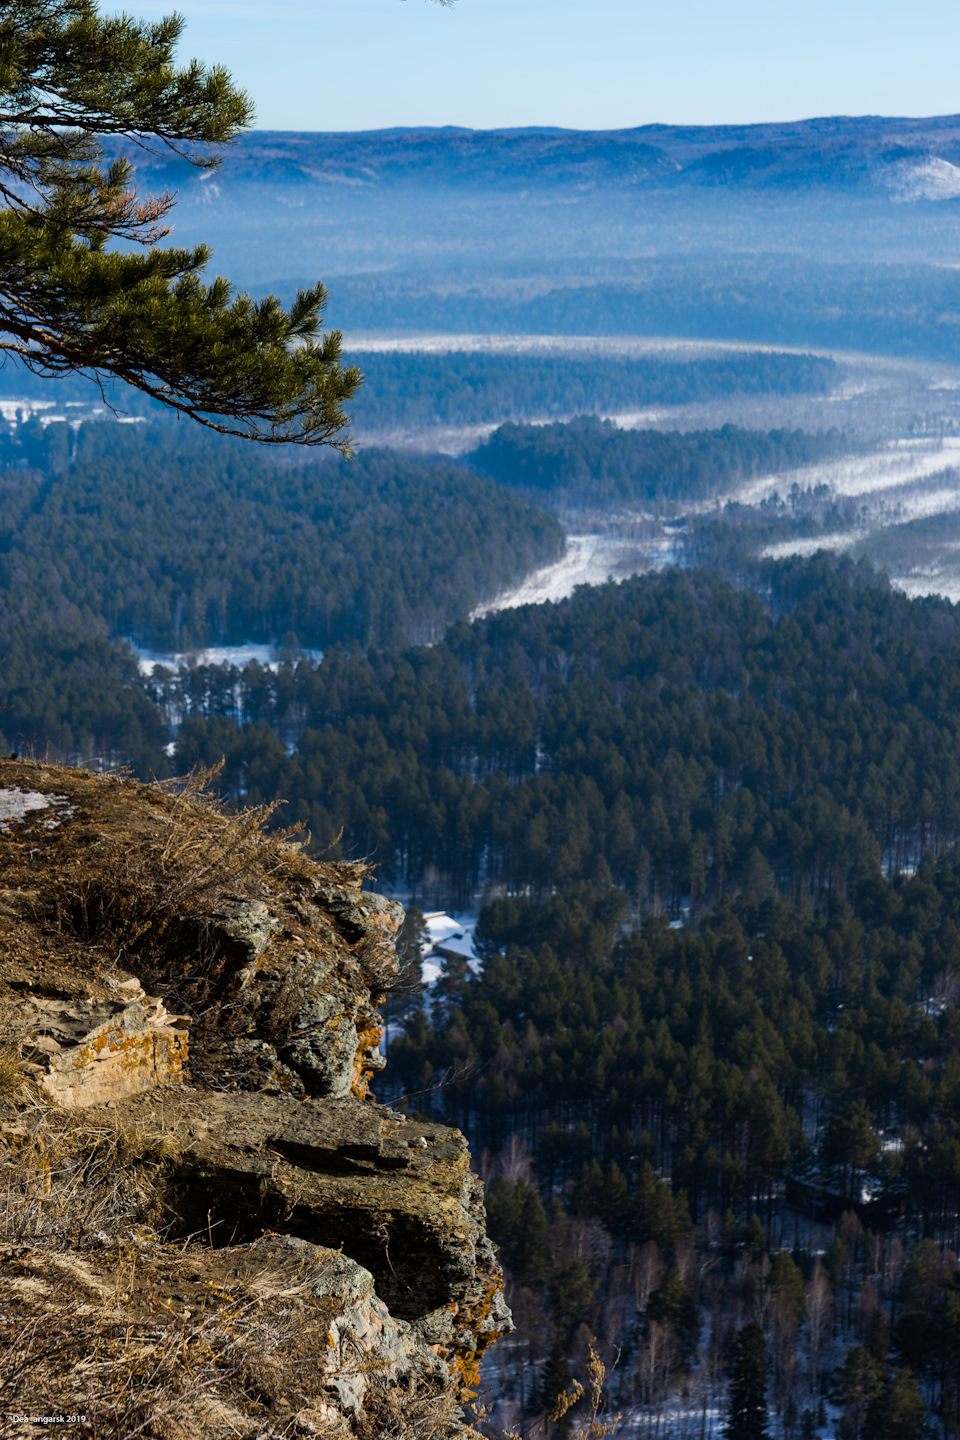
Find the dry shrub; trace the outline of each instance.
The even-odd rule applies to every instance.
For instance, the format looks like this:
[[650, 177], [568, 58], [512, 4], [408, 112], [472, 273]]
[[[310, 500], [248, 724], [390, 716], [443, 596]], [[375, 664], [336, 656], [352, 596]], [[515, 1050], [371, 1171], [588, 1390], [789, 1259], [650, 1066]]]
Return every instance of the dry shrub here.
[[407, 1385], [373, 1370], [367, 1377], [367, 1386], [362, 1413], [354, 1427], [355, 1440], [444, 1440], [448, 1436], [462, 1436], [460, 1412], [452, 1391], [439, 1394], [434, 1386], [419, 1386], [414, 1379]]
[[571, 1411], [577, 1409], [585, 1398], [585, 1414], [577, 1414], [573, 1424], [573, 1434], [581, 1440], [602, 1440], [614, 1434], [619, 1427], [622, 1418], [619, 1412], [615, 1415], [604, 1415], [604, 1392], [607, 1370], [598, 1353], [595, 1338], [591, 1336], [588, 1347], [587, 1372], [587, 1389], [578, 1379], [573, 1379], [568, 1390], [559, 1396], [545, 1418], [552, 1426], [562, 1422]]
[[28, 1072], [19, 1049], [8, 1044], [0, 1046], [0, 1096], [12, 1096], [19, 1092], [27, 1076]]
[[143, 1131], [127, 1132], [112, 1125], [88, 1121], [76, 1113], [38, 1110], [21, 1110], [14, 1123], [5, 1124], [0, 1132], [0, 1244], [60, 1249], [75, 1248], [113, 1238], [126, 1226], [145, 1224], [159, 1212], [161, 1191], [177, 1151], [175, 1136], [152, 1136]]
[[288, 842], [294, 829], [267, 834], [264, 829], [280, 801], [231, 813], [223, 810], [209, 789], [222, 766], [199, 769], [177, 783], [177, 792], [168, 797], [169, 784], [155, 787], [169, 801], [147, 829], [119, 831], [115, 843], [87, 859], [78, 878], [66, 886], [60, 902], [63, 916], [83, 940], [116, 950], [118, 960], [123, 954], [154, 955], [164, 951], [172, 929], [180, 929], [188, 918], [202, 916], [220, 892], [248, 893], [258, 881], [299, 854]]

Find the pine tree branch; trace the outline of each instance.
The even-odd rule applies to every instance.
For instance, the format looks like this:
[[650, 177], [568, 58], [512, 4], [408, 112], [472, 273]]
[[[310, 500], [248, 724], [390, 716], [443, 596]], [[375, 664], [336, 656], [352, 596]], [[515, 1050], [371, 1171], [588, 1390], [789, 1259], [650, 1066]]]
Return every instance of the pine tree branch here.
[[[206, 247], [155, 249], [168, 230], [161, 223], [176, 202], [171, 192], [141, 198], [127, 158], [105, 163], [100, 140], [121, 135], [144, 150], [169, 149], [199, 168], [210, 169], [220, 162], [212, 147], [232, 141], [252, 120], [252, 103], [220, 66], [209, 69], [194, 61], [177, 70], [172, 58], [184, 21], [176, 15], [154, 22], [99, 15], [94, 0], [10, 0], [0, 12], [0, 331], [11, 337], [0, 348], [41, 376], [82, 372], [99, 383], [116, 378], [209, 428], [267, 443], [327, 444], [349, 451], [344, 405], [363, 380], [359, 370], [341, 365], [341, 337], [337, 330], [319, 335], [327, 295], [320, 284], [300, 293], [288, 312], [274, 296], [256, 302], [219, 277], [206, 286], [199, 277], [210, 257]], [[106, 251], [107, 240], [142, 244], [145, 254]]]

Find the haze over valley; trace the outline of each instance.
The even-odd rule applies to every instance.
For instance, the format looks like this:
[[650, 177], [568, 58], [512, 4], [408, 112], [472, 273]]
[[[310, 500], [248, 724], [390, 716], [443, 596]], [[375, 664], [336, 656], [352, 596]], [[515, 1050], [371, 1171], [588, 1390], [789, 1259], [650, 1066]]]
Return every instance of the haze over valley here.
[[[630, 429], [705, 431], [731, 424], [749, 430], [840, 431], [860, 455], [719, 485], [714, 494], [626, 512], [551, 502], [571, 534], [593, 534], [589, 574], [600, 575], [607, 545], [613, 574], [690, 552], [664, 539], [663, 527], [725, 507], [749, 511], [794, 496], [758, 554], [810, 553], [817, 544], [875, 558], [912, 593], [959, 594], [952, 534], [960, 375], [955, 339], [960, 306], [960, 122], [949, 116], [933, 120], [837, 119], [736, 127], [652, 127], [614, 132], [417, 130], [322, 135], [255, 132], [239, 141], [212, 176], [149, 153], [133, 156], [145, 184], [179, 186], [176, 242], [211, 241], [216, 264], [239, 283], [287, 295], [319, 274], [328, 282], [328, 322], [344, 327], [347, 352], [368, 374], [353, 410], [356, 443], [463, 460], [503, 422], [542, 423], [593, 413]], [[99, 396], [74, 380], [54, 391], [9, 369], [0, 379], [6, 416], [14, 416], [18, 387], [44, 423], [103, 411]], [[814, 383], [787, 372], [788, 356], [826, 360]], [[149, 413], [141, 396], [122, 397], [130, 419]], [[629, 561], [638, 519], [655, 525]]]
[[[326, 282], [326, 320], [366, 379], [349, 405], [352, 453], [250, 443], [202, 429], [135, 391], [0, 368], [0, 742], [27, 761], [54, 759], [176, 787], [195, 772], [227, 808], [251, 805], [265, 827], [293, 826], [308, 855], [362, 862], [365, 887], [407, 904], [376, 1092], [424, 1133], [441, 1120], [469, 1137], [516, 1327], [477, 1368], [485, 1436], [662, 1436], [664, 1440], [956, 1440], [960, 1433], [960, 300], [960, 117], [837, 118], [755, 126], [647, 126], [629, 131], [410, 129], [325, 134], [252, 131], [212, 173], [127, 146], [147, 187], [179, 189], [175, 243], [212, 242], [215, 267], [257, 297]], [[290, 1105], [315, 1010], [302, 1022], [273, 1020], [269, 1104]], [[240, 1095], [259, 1039], [227, 1029], [218, 1061]], [[601, 1364], [606, 1398], [591, 1419], [572, 1382]], [[755, 1430], [735, 1429], [738, 1395], [753, 1384]], [[399, 1417], [396, 1440], [440, 1440], [437, 1428], [411, 1431]], [[315, 916], [305, 883], [295, 914]]]

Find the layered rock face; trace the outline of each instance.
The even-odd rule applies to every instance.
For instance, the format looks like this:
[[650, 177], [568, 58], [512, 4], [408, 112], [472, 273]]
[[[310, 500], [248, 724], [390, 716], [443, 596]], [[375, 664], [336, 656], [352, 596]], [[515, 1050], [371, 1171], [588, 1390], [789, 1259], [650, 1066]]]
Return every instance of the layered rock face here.
[[188, 1021], [188, 1017], [171, 1017], [158, 997], [146, 997], [138, 981], [134, 979], [117, 984], [118, 998], [114, 1001], [40, 999], [32, 995], [26, 1000], [16, 1030], [47, 1063], [38, 1067], [40, 1088], [56, 1103], [73, 1107], [100, 1105], [160, 1085], [181, 1084], [187, 1049], [187, 1031], [174, 1023]]
[[[222, 815], [194, 788], [174, 789], [24, 762], [0, 761], [0, 1182], [10, 1211], [15, 1190], [28, 1216], [0, 1274], [0, 1353], [32, 1324], [59, 1314], [67, 1270], [85, 1318], [58, 1380], [59, 1405], [129, 1404], [129, 1386], [96, 1401], [84, 1392], [120, 1316], [129, 1332], [149, 1323], [153, 1347], [177, 1344], [199, 1315], [221, 1315], [224, 1293], [244, 1315], [287, 1294], [299, 1318], [295, 1333], [268, 1363], [271, 1384], [238, 1382], [255, 1359], [227, 1363], [247, 1331], [229, 1327], [203, 1384], [191, 1394], [172, 1381], [148, 1402], [164, 1419], [143, 1434], [378, 1434], [389, 1411], [394, 1434], [466, 1435], [459, 1404], [469, 1398], [485, 1347], [510, 1327], [496, 1259], [485, 1233], [482, 1192], [461, 1133], [377, 1106], [369, 1085], [382, 1064], [377, 1006], [396, 971], [394, 940], [403, 915], [400, 906], [362, 889], [363, 867], [310, 862], [294, 845], [262, 831], [265, 814]], [[132, 1246], [145, 1292], [119, 1281]], [[23, 1413], [38, 1410], [27, 1367], [22, 1369]], [[104, 1410], [98, 1434], [133, 1426]], [[193, 1296], [182, 1313], [164, 1291]]]

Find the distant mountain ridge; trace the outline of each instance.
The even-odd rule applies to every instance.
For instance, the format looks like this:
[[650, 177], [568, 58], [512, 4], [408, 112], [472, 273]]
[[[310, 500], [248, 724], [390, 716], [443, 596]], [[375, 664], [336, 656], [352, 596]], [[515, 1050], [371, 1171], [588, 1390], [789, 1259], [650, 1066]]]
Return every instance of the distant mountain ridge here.
[[178, 157], [131, 152], [146, 190], [177, 190], [173, 242], [212, 246], [212, 270], [259, 294], [275, 291], [289, 299], [297, 287], [322, 278], [330, 291], [329, 322], [345, 329], [545, 333], [674, 335], [958, 358], [960, 342], [960, 118], [839, 117], [739, 126], [650, 125], [606, 132], [538, 127], [482, 131], [455, 128], [333, 132], [252, 131], [225, 152], [220, 170], [200, 173]]
[[[609, 131], [581, 131], [538, 127], [473, 131], [454, 127], [346, 132], [250, 132], [226, 152], [221, 170], [213, 178], [200, 178], [177, 158], [138, 157], [143, 174], [201, 190], [250, 183], [297, 189], [307, 186], [370, 192], [387, 187], [453, 185], [467, 188], [572, 186], [578, 189], [617, 186], [650, 188], [843, 186], [885, 190], [897, 197], [906, 183], [904, 171], [936, 162], [956, 172], [956, 194], [960, 195], [960, 115], [921, 119], [870, 117], [835, 117], [740, 126], [679, 126], [660, 124]], [[930, 193], [903, 198], [947, 198], [942, 174]]]

